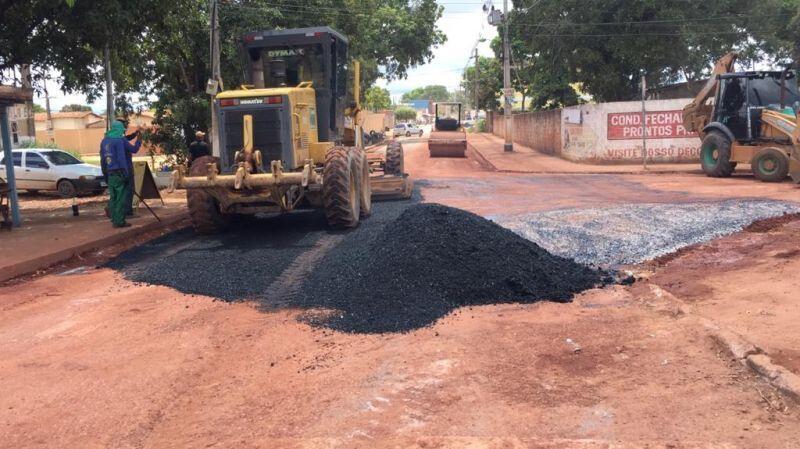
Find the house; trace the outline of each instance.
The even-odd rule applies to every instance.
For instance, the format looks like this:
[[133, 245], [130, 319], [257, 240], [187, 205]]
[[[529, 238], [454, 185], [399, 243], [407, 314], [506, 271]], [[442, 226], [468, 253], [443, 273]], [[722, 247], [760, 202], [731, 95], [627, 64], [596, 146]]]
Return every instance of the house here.
[[16, 147], [35, 140], [35, 136], [34, 123], [32, 115], [32, 102], [28, 102], [23, 104], [16, 104], [8, 106], [7, 110], [10, 126], [12, 146]]
[[[103, 117], [91, 111], [79, 111], [77, 112], [61, 112], [51, 113], [52, 125], [52, 129], [57, 130], [77, 130], [91, 128], [100, 128], [105, 129], [105, 121]], [[35, 126], [37, 132], [42, 131], [46, 132], [48, 130], [47, 123], [47, 113], [35, 113]]]
[[[46, 113], [35, 113], [36, 140], [40, 142], [53, 142], [60, 148], [84, 154], [97, 154], [106, 130], [106, 121], [104, 117], [91, 111], [82, 111], [78, 112], [63, 112], [51, 113], [52, 125], [52, 135], [48, 130]], [[129, 116], [129, 132], [141, 125], [150, 126], [155, 115], [153, 111], [143, 111], [134, 115]], [[142, 149], [140, 153], [146, 151]]]

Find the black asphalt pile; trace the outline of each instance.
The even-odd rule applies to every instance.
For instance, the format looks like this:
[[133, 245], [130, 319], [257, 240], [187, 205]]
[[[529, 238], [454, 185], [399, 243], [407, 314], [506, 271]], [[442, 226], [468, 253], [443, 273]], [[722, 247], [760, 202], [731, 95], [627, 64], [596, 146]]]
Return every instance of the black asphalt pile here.
[[607, 280], [604, 273], [555, 255], [493, 222], [464, 211], [439, 205], [404, 201], [375, 203], [373, 215], [353, 231], [330, 231], [322, 211], [304, 211], [255, 219], [217, 236], [196, 236], [192, 230], [177, 231], [123, 253], [106, 265], [119, 271], [130, 281], [169, 286], [183, 293], [205, 295], [228, 301], [255, 300], [266, 310], [301, 309], [300, 318], [314, 325], [361, 333], [404, 332], [428, 325], [460, 306], [510, 302], [530, 303], [541, 300], [568, 301], [574, 294]]
[[340, 245], [325, 256], [318, 267], [310, 274], [294, 301], [301, 307], [329, 309], [334, 313], [316, 315], [324, 318], [309, 319], [313, 324], [322, 325], [343, 331], [372, 333], [409, 331], [429, 324], [458, 307], [508, 302], [527, 303], [543, 300], [567, 302], [577, 293], [609, 280], [605, 273], [548, 252], [539, 246], [488, 220], [468, 212], [436, 204], [418, 204], [408, 208], [369, 239]]

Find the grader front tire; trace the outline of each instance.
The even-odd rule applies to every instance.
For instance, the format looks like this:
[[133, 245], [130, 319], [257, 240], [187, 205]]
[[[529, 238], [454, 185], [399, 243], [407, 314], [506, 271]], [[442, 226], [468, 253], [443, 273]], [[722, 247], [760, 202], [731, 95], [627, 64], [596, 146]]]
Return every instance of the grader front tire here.
[[361, 219], [369, 217], [372, 212], [372, 196], [370, 180], [370, 167], [366, 152], [362, 149], [357, 149], [358, 161], [357, 163], [359, 176], [360, 210], [360, 217]]
[[386, 150], [385, 167], [385, 174], [402, 176], [404, 169], [404, 155], [402, 145], [398, 140], [392, 140], [387, 146]]
[[327, 152], [323, 172], [323, 204], [327, 220], [330, 226], [337, 228], [354, 228], [359, 224], [361, 199], [360, 194], [359, 177], [361, 169], [358, 164], [359, 160], [355, 152], [343, 147], [333, 147]]
[[[187, 204], [191, 221], [196, 232], [202, 234], [211, 234], [220, 232], [227, 228], [230, 223], [230, 216], [221, 213], [217, 200], [203, 189], [187, 189]], [[193, 161], [190, 170], [190, 176], [207, 176], [208, 163], [216, 163], [215, 157], [207, 156], [203, 156]]]

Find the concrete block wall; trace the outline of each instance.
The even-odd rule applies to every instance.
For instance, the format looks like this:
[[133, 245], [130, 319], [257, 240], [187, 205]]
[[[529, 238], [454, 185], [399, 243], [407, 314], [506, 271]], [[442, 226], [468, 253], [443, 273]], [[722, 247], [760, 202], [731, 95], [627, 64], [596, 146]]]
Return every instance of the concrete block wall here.
[[[632, 101], [580, 105], [559, 110], [514, 114], [514, 141], [546, 154], [553, 154], [577, 162], [603, 164], [642, 163], [643, 152], [641, 102]], [[646, 102], [646, 135], [647, 159], [649, 163], [698, 162], [700, 141], [696, 134], [687, 132], [682, 123], [682, 108], [692, 100], [687, 99], [650, 100]], [[492, 117], [492, 133], [504, 138], [504, 120], [501, 114], [495, 113]]]

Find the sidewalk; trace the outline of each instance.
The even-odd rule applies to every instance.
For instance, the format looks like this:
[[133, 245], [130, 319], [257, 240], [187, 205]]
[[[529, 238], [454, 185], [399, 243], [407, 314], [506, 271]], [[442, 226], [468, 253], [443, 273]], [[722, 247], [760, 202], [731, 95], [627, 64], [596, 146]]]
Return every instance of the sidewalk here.
[[96, 248], [106, 247], [180, 221], [187, 216], [184, 197], [180, 196], [165, 197], [165, 205], [155, 199], [147, 202], [162, 221], [158, 222], [143, 205], [137, 210], [138, 217], [130, 220], [131, 227], [119, 229], [113, 228], [104, 213], [105, 197], [96, 197], [80, 201], [80, 215], [76, 217], [72, 216], [71, 201], [57, 198], [37, 197], [26, 200], [23, 195], [21, 202], [23, 221], [22, 226], [9, 231], [0, 231], [0, 283], [21, 275], [40, 270]]
[[684, 164], [652, 164], [645, 170], [641, 164], [631, 165], [607, 165], [581, 164], [541, 153], [516, 143], [514, 145], [514, 152], [506, 154], [503, 150], [503, 139], [492, 134], [484, 133], [468, 133], [467, 138], [470, 149], [480, 163], [486, 167], [500, 172], [521, 173], [557, 173], [568, 174], [572, 173], [587, 174], [636, 174], [659, 173], [702, 173], [698, 163]]

